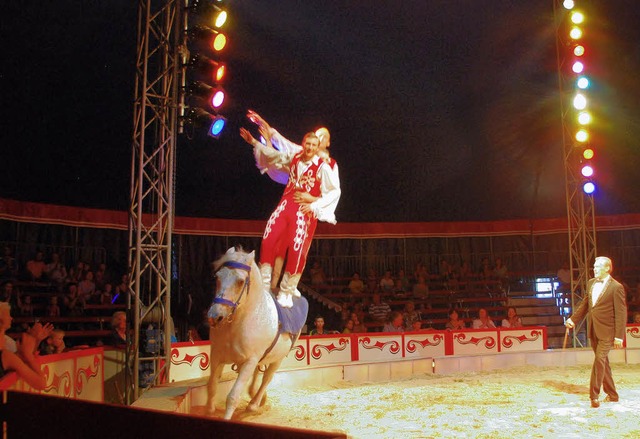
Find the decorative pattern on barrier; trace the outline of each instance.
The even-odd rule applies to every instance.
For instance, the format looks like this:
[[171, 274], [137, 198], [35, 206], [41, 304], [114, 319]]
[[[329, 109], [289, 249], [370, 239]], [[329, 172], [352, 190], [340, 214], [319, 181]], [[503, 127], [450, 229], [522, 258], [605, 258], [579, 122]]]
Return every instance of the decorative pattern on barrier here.
[[174, 365], [189, 364], [187, 365], [192, 366], [196, 359], [200, 358], [199, 364], [199, 368], [203, 371], [208, 369], [210, 364], [210, 360], [209, 355], [205, 352], [201, 352], [195, 355], [190, 355], [189, 353], [185, 353], [184, 357], [181, 359], [177, 359], [180, 357], [180, 353], [179, 349], [175, 348], [171, 352], [171, 364]]
[[484, 340], [484, 347], [488, 349], [493, 349], [496, 345], [496, 338], [491, 336], [479, 337], [471, 337], [466, 341], [467, 335], [466, 333], [456, 333], [453, 337], [459, 344], [463, 345], [467, 345], [472, 344], [476, 346], [480, 346]]
[[93, 361], [93, 366], [90, 365], [84, 368], [80, 367], [76, 370], [75, 384], [75, 388], [76, 396], [80, 395], [83, 391], [85, 382], [89, 382], [92, 378], [97, 377], [100, 371], [100, 367], [102, 364], [102, 357], [99, 355], [95, 355]]
[[298, 343], [293, 349], [295, 352], [294, 358], [298, 361], [300, 362], [305, 360], [307, 355], [306, 352], [306, 343]]
[[407, 352], [412, 353], [416, 352], [419, 345], [423, 348], [430, 346], [437, 346], [444, 342], [444, 334], [437, 334], [433, 337], [433, 341], [430, 341], [428, 336], [424, 338], [424, 340], [409, 339], [406, 344], [405, 348]]
[[341, 338], [337, 340], [338, 346], [336, 346], [336, 342], [326, 345], [318, 344], [314, 344], [311, 350], [311, 355], [314, 359], [318, 359], [322, 357], [322, 350], [330, 354], [335, 351], [344, 351], [349, 344], [349, 338]]
[[[43, 367], [43, 371], [46, 378], [46, 382], [49, 383], [42, 392], [47, 393], [53, 393], [59, 396], [70, 397], [72, 384], [71, 375], [68, 370], [59, 375], [51, 370], [49, 363]], [[53, 376], [50, 382], [50, 377], [51, 373]]]
[[530, 335], [524, 334], [517, 336], [508, 335], [502, 338], [502, 346], [506, 348], [510, 348], [514, 345], [514, 341], [516, 341], [520, 344], [527, 342], [535, 341], [539, 339], [542, 335], [542, 331], [538, 330], [532, 330]]
[[371, 343], [371, 337], [363, 337], [359, 339], [359, 343], [364, 349], [377, 350], [383, 352], [385, 347], [390, 345], [389, 352], [393, 354], [397, 354], [400, 350], [400, 344], [398, 341], [394, 340], [383, 342], [379, 340], [372, 344]]

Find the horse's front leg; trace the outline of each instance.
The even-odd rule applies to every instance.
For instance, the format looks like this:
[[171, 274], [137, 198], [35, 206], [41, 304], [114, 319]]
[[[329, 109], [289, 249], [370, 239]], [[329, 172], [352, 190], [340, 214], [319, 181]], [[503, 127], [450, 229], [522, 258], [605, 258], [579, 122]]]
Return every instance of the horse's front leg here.
[[231, 419], [232, 416], [239, 402], [242, 391], [245, 389], [248, 382], [257, 366], [258, 362], [257, 358], [252, 357], [240, 366], [238, 377], [227, 397], [226, 406], [226, 411], [223, 419]]
[[266, 390], [273, 377], [275, 373], [278, 369], [283, 359], [270, 364], [264, 372], [262, 381], [260, 386], [257, 392], [253, 397], [248, 405], [247, 410], [253, 412], [255, 411], [266, 402]]
[[207, 397], [206, 404], [207, 414], [213, 414], [215, 411], [215, 397], [218, 383], [220, 379], [224, 365], [223, 363], [218, 363], [216, 364], [211, 364], [211, 370], [209, 379], [207, 387]]

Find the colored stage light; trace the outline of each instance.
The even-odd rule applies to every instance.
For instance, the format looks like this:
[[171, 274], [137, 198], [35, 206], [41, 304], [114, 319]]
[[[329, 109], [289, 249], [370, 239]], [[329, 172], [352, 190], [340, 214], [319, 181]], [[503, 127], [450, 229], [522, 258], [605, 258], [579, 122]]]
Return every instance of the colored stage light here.
[[572, 39], [577, 40], [581, 38], [583, 33], [581, 29], [579, 27], [575, 26], [570, 31], [569, 35]]
[[589, 137], [589, 135], [587, 131], [583, 129], [581, 129], [576, 133], [575, 137], [577, 141], [583, 143], [587, 141]]
[[226, 125], [226, 120], [225, 118], [221, 116], [217, 116], [211, 124], [208, 131], [208, 135], [216, 139], [220, 136]]
[[187, 65], [192, 68], [202, 76], [211, 82], [220, 83], [224, 78], [226, 71], [226, 66], [224, 63], [212, 60], [205, 56], [200, 54], [197, 54], [188, 61]]
[[587, 165], [584, 165], [581, 170], [581, 174], [585, 177], [589, 177], [593, 176], [594, 172], [593, 168], [591, 166]]
[[581, 125], [587, 125], [591, 123], [592, 119], [591, 115], [589, 112], [583, 111], [579, 113], [578, 118], [578, 123]]
[[568, 10], [572, 10], [575, 5], [574, 0], [564, 0], [563, 3], [563, 7]]
[[225, 35], [220, 32], [205, 26], [197, 25], [187, 30], [188, 37], [192, 40], [207, 44], [215, 51], [220, 51], [224, 49], [226, 45], [227, 40]]
[[585, 89], [586, 89], [589, 87], [590, 83], [588, 78], [584, 76], [581, 76], [577, 79], [576, 83], [577, 87], [584, 90]]
[[227, 17], [228, 16], [226, 11], [222, 10], [220, 11], [219, 11], [215, 17], [214, 21], [214, 25], [216, 28], [220, 28], [226, 23]]
[[225, 98], [225, 94], [223, 90], [219, 89], [218, 89], [214, 91], [212, 96], [210, 102], [213, 108], [218, 109], [224, 102]]
[[575, 24], [580, 24], [584, 22], [585, 16], [581, 12], [575, 11], [571, 13], [571, 22]]
[[582, 72], [584, 69], [584, 65], [582, 62], [578, 61], [576, 61], [572, 66], [572, 70], [573, 72], [578, 74]]
[[594, 156], [594, 150], [590, 148], [586, 148], [583, 152], [583, 157], [587, 160], [589, 160], [593, 158]]
[[585, 96], [579, 93], [577, 94], [576, 94], [573, 100], [573, 105], [575, 109], [579, 110], [583, 110], [585, 109], [587, 105], [587, 101]]
[[578, 46], [575, 46], [573, 52], [575, 56], [580, 57], [584, 55], [585, 51], [584, 46], [580, 45], [576, 45]]
[[596, 188], [594, 183], [590, 181], [583, 184], [583, 190], [587, 195], [593, 194]]

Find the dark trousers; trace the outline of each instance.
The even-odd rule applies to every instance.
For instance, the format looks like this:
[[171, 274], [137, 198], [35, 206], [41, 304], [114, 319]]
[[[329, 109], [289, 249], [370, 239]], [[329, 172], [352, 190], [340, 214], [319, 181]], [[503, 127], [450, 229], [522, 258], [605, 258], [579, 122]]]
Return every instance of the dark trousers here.
[[598, 399], [601, 389], [613, 399], [618, 399], [618, 394], [613, 379], [608, 357], [609, 352], [613, 347], [613, 340], [600, 340], [593, 336], [591, 339], [592, 346], [595, 356], [592, 368], [590, 382], [590, 399]]

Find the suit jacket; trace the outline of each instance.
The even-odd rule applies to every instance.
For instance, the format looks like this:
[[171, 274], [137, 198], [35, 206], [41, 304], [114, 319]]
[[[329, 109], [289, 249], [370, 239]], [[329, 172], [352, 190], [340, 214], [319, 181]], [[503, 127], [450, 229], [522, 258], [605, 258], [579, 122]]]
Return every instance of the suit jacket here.
[[592, 278], [587, 283], [587, 294], [572, 315], [571, 320], [575, 323], [579, 322], [586, 316], [590, 319], [589, 332], [588, 336], [604, 340], [616, 338], [624, 340], [627, 317], [626, 295], [623, 285], [610, 276], [603, 288], [602, 292], [596, 304], [592, 304], [592, 291], [596, 279]]

